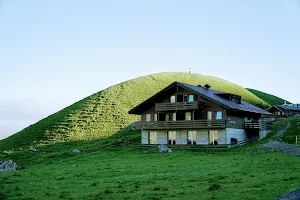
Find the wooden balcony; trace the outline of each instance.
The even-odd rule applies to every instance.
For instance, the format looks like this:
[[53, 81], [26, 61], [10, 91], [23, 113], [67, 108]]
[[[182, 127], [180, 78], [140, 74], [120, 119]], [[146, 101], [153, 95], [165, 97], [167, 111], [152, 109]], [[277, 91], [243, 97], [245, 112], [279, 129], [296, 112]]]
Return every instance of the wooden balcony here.
[[265, 122], [245, 122], [245, 129], [266, 129], [267, 123]]
[[225, 124], [225, 120], [186, 120], [188, 121], [183, 120], [181, 121], [166, 121], [146, 122], [139, 122], [137, 123], [137, 127], [141, 129], [148, 129], [152, 130], [159, 129], [194, 129], [213, 128], [225, 128], [226, 122]]
[[156, 103], [155, 106], [155, 111], [163, 111], [178, 110], [182, 110], [197, 109], [199, 108], [198, 101], [193, 101], [195, 102], [184, 102], [168, 103]]

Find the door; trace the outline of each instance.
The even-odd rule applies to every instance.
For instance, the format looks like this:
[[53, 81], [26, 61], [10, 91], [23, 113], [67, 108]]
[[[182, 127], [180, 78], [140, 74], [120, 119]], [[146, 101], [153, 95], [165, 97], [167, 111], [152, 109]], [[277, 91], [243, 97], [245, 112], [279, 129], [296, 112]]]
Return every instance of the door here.
[[187, 133], [187, 137], [188, 139], [187, 144], [197, 145], [196, 144], [196, 131], [188, 131]]
[[218, 131], [211, 131], [210, 129], [209, 134], [209, 144], [214, 145], [218, 145]]
[[168, 131], [168, 144], [176, 144], [176, 131]]

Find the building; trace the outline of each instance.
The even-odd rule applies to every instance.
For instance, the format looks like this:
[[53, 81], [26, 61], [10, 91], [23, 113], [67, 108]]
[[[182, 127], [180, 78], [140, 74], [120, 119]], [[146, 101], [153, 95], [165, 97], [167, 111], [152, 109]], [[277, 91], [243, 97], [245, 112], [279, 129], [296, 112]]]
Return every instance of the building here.
[[298, 115], [300, 114], [300, 104], [285, 104], [283, 105], [278, 105], [272, 106], [269, 110], [269, 112], [273, 113], [274, 117], [277, 118], [285, 118], [293, 116]]
[[177, 144], [194, 145], [208, 145], [231, 144], [250, 139], [259, 139], [265, 137], [267, 133], [265, 120], [262, 120], [262, 116], [267, 116], [272, 114], [248, 103], [242, 100], [241, 96], [214, 90], [211, 90], [209, 85], [202, 86], [200, 85], [196, 86], [178, 82], [174, 82], [162, 90], [129, 111], [129, 114], [141, 115], [141, 121], [137, 123], [141, 130], [141, 144], [169, 144], [173, 145]]

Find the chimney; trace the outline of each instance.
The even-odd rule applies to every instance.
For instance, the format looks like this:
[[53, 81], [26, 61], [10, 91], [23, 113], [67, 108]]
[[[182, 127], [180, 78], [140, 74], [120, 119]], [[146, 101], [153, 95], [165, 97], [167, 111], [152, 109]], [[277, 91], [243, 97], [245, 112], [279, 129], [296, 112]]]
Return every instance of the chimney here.
[[209, 84], [205, 84], [204, 87], [208, 90], [211, 86]]

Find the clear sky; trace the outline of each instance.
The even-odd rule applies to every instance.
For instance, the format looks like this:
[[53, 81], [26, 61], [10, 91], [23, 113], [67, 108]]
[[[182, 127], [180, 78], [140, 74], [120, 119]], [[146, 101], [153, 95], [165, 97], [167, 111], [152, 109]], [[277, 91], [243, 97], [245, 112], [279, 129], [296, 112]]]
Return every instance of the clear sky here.
[[222, 0], [188, 0], [184, 1], [166, 0], [137, 1], [65, 0], [28, 0], [24, 1], [12, 0], [0, 0], [0, 139], [12, 134], [33, 123], [87, 96], [125, 80], [152, 73], [173, 71], [186, 72], [192, 67], [192, 72], [219, 77], [246, 87], [253, 88], [279, 96], [295, 103], [300, 102], [300, 95], [298, 91], [300, 80], [299, 54], [300, 50], [300, 1], [294, 0]]

